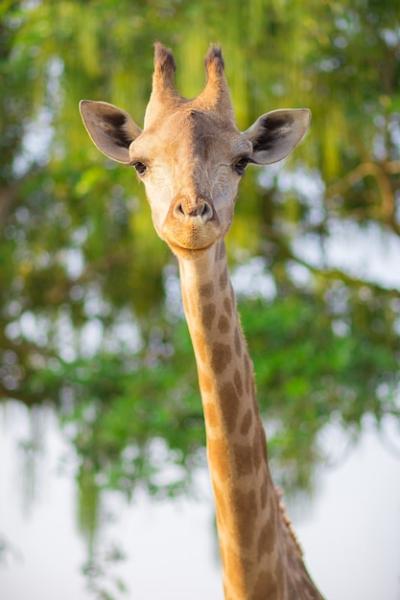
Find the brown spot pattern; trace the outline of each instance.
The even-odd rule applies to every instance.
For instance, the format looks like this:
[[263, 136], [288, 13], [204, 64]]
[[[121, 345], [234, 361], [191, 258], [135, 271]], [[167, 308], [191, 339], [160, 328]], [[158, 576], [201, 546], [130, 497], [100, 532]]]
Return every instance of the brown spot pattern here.
[[257, 434], [256, 434], [253, 445], [255, 467], [257, 471], [265, 458], [265, 444], [266, 444], [264, 431], [261, 425], [259, 425]]
[[243, 392], [243, 386], [241, 377], [240, 373], [238, 369], [236, 369], [234, 375], [234, 383], [239, 396], [241, 396]]
[[243, 492], [239, 489], [234, 489], [234, 495], [233, 502], [237, 510], [239, 521], [239, 534], [243, 547], [249, 548], [252, 543], [256, 529], [257, 511], [256, 496], [254, 490], [250, 490], [249, 492]]
[[223, 302], [223, 305], [225, 310], [229, 317], [233, 316], [232, 315], [232, 303], [230, 298], [226, 297]]
[[216, 313], [216, 309], [215, 304], [210, 303], [205, 305], [202, 310], [202, 320], [203, 324], [206, 329], [210, 329]]
[[214, 292], [214, 286], [212, 282], [208, 282], [210, 283], [204, 284], [200, 287], [200, 295], [205, 298], [211, 298]]
[[234, 452], [235, 462], [237, 473], [239, 477], [243, 477], [251, 473], [253, 469], [253, 450], [251, 446], [239, 444], [234, 444]]
[[[236, 522], [240, 548], [250, 548], [253, 541], [259, 560], [266, 554], [271, 555], [276, 545], [276, 525], [275, 506], [271, 506], [270, 518], [260, 530], [258, 507], [265, 511], [270, 498], [267, 477], [263, 476], [259, 491], [242, 492], [238, 487], [225, 494], [225, 486], [220, 487], [213, 482], [217, 511], [218, 526], [228, 530]], [[230, 345], [217, 342], [211, 346], [211, 365], [217, 374], [223, 372], [232, 360], [232, 350], [239, 357], [244, 356], [244, 370], [235, 369], [232, 382], [227, 382], [218, 387], [221, 400], [221, 414], [212, 402], [204, 402], [204, 409], [207, 425], [214, 429], [220, 427], [221, 417], [225, 420], [227, 432], [232, 433], [238, 424], [240, 398], [245, 388], [255, 401], [252, 363], [246, 352], [246, 345], [237, 326], [234, 330], [234, 350]], [[255, 438], [252, 445], [240, 444], [228, 445], [226, 440], [209, 438], [207, 443], [208, 457], [217, 481], [225, 482], [232, 472], [232, 459], [238, 477], [244, 477], [259, 467], [266, 458], [266, 444], [264, 429], [256, 421]], [[246, 563], [251, 566], [236, 548], [224, 545], [223, 560], [228, 581], [236, 593], [248, 594], [246, 578], [249, 582], [249, 572], [245, 567]], [[227, 289], [223, 303], [224, 313], [218, 317], [216, 305], [211, 301], [200, 307], [200, 315], [203, 326], [208, 330], [217, 325], [219, 332], [225, 334], [229, 332], [235, 304], [232, 286], [230, 286], [231, 299]], [[259, 572], [250, 597], [255, 600], [276, 600], [283, 591], [279, 582], [271, 572], [264, 570]], [[204, 337], [197, 330], [193, 336], [196, 352], [203, 361], [210, 357], [210, 351]], [[255, 418], [254, 410], [248, 408], [240, 422], [240, 432], [244, 437], [248, 434]], [[201, 388], [206, 392], [211, 392], [216, 384], [203, 370], [199, 375]], [[204, 284], [200, 288], [201, 297], [207, 300], [213, 298], [216, 281]], [[226, 290], [229, 281], [227, 269], [225, 265], [219, 279], [219, 285], [222, 291]], [[190, 298], [183, 297], [184, 306], [187, 313], [193, 312], [197, 307], [189, 305]], [[219, 260], [225, 257], [224, 243], [220, 243], [215, 257]], [[292, 581], [286, 591], [293, 600], [296, 594]], [[310, 581], [305, 578], [305, 589], [315, 590]], [[230, 509], [231, 500], [234, 510], [234, 515]]]
[[240, 433], [243, 435], [247, 435], [249, 431], [252, 424], [253, 418], [253, 413], [251, 409], [248, 409], [245, 414], [242, 420], [240, 428]]
[[218, 322], [218, 328], [221, 333], [226, 333], [229, 331], [230, 327], [229, 321], [225, 315], [221, 315]]
[[225, 423], [229, 432], [233, 431], [236, 425], [238, 415], [239, 405], [239, 399], [233, 386], [231, 382], [227, 382], [220, 388], [221, 406]]
[[258, 541], [257, 548], [258, 560], [266, 552], [267, 554], [271, 554], [274, 548], [275, 544], [275, 536], [274, 523], [272, 519], [269, 519], [262, 529]]
[[278, 586], [276, 580], [272, 574], [262, 569], [259, 574], [256, 582], [252, 596], [252, 600], [275, 600], [279, 597], [278, 592]]
[[225, 369], [230, 362], [232, 357], [230, 348], [228, 345], [220, 343], [215, 343], [212, 348], [212, 354], [211, 363], [212, 367], [216, 373], [220, 373], [225, 370]]
[[257, 508], [256, 502], [256, 498], [254, 490], [250, 490], [249, 492], [242, 492], [241, 489], [234, 489], [234, 500], [239, 512], [243, 518], [251, 514], [256, 512]]
[[242, 350], [241, 345], [241, 341], [239, 332], [238, 328], [236, 328], [234, 337], [235, 349], [238, 356], [239, 358], [241, 355]]

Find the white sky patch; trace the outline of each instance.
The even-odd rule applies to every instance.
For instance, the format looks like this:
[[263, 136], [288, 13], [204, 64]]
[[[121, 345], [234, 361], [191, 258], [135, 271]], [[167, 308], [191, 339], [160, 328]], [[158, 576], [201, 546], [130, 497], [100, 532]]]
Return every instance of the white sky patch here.
[[67, 249], [63, 249], [60, 253], [61, 262], [65, 265], [68, 275], [73, 279], [77, 278], [82, 274], [84, 266], [84, 259], [83, 254], [81, 250], [77, 248], [71, 248]]
[[400, 239], [388, 232], [382, 232], [382, 229], [375, 225], [369, 225], [362, 228], [350, 221], [332, 222], [331, 235], [324, 241], [324, 248], [322, 252], [320, 240], [313, 236], [300, 236], [294, 240], [292, 245], [296, 255], [313, 265], [319, 267], [337, 268], [355, 277], [376, 283], [386, 287], [400, 287]]
[[294, 192], [300, 196], [303, 203], [307, 204], [309, 211], [307, 219], [310, 224], [317, 224], [323, 220], [325, 212], [325, 208], [323, 202], [325, 191], [325, 185], [319, 172], [315, 170], [309, 170], [303, 165], [298, 166], [293, 170], [284, 170], [281, 163], [277, 163], [266, 167], [261, 172], [258, 180], [262, 187], [269, 188], [275, 184], [281, 193], [285, 195], [290, 192]]
[[169, 263], [164, 270], [163, 275], [165, 294], [165, 305], [168, 312], [170, 314], [174, 317], [183, 317], [183, 309], [181, 296], [180, 283], [178, 269], [175, 263]]
[[274, 297], [276, 293], [276, 287], [272, 276], [265, 272], [265, 261], [263, 257], [254, 257], [244, 264], [239, 266], [234, 269], [231, 277], [233, 286], [237, 294], [248, 297], [261, 297], [265, 299], [270, 299]]
[[81, 328], [80, 335], [79, 352], [82, 356], [89, 357], [93, 356], [97, 353], [100, 348], [103, 339], [104, 329], [102, 322], [98, 319], [91, 319]]
[[42, 108], [39, 112], [35, 119], [27, 124], [23, 141], [21, 153], [15, 158], [13, 167], [15, 175], [18, 177], [24, 176], [34, 162], [41, 164], [46, 163], [48, 158], [50, 145], [53, 137], [52, 114], [47, 108]]
[[122, 310], [115, 323], [105, 335], [104, 344], [106, 349], [111, 352], [124, 351], [131, 352], [132, 354], [137, 352], [143, 347], [143, 341], [141, 336], [139, 327], [128, 310]]

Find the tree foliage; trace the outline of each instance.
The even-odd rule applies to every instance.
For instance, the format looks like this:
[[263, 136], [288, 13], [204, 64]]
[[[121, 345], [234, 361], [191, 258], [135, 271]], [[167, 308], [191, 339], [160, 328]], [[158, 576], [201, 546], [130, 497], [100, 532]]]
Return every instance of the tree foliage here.
[[[318, 433], [335, 418], [352, 431], [360, 427], [363, 415], [370, 412], [378, 421], [386, 414], [399, 414], [395, 401], [399, 380], [399, 291], [333, 267], [322, 260], [323, 250], [340, 226], [351, 225], [360, 235], [373, 229], [388, 241], [399, 238], [400, 158], [400, 28], [397, 5], [389, 0], [302, 1], [269, 0], [210, 2], [99, 0], [84, 2], [40, 0], [33, 2], [3, 2], [0, 9], [0, 75], [3, 89], [0, 99], [0, 398], [13, 398], [28, 405], [47, 403], [55, 406], [77, 452], [81, 468], [77, 481], [94, 508], [93, 488], [109, 487], [131, 493], [138, 484], [157, 494], [176, 493], [189, 484], [193, 468], [204, 460], [204, 432], [191, 347], [180, 309], [174, 261], [153, 230], [143, 193], [130, 170], [109, 163], [90, 145], [76, 109], [81, 98], [103, 99], [127, 109], [140, 124], [150, 90], [153, 40], [159, 39], [174, 48], [178, 66], [176, 82], [184, 95], [196, 95], [203, 85], [202, 59], [210, 41], [218, 40], [223, 47], [238, 123], [243, 129], [269, 108], [309, 106], [313, 113], [313, 127], [305, 142], [280, 170], [249, 171], [242, 183], [235, 222], [228, 240], [232, 268], [240, 271], [254, 254], [262, 264], [260, 278], [268, 278], [274, 292], [240, 294], [240, 311], [254, 359], [261, 407], [274, 425], [270, 443], [272, 457], [279, 461], [286, 484], [309, 486], [314, 463], [319, 460]], [[310, 242], [320, 258], [309, 262], [298, 248]], [[177, 467], [166, 475], [166, 463]]]

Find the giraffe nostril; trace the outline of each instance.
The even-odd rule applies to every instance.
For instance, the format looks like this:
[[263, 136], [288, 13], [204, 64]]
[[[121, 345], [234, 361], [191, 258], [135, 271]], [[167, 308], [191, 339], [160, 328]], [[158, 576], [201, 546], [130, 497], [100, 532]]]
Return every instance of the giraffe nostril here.
[[212, 214], [212, 209], [210, 205], [206, 202], [204, 202], [202, 207], [201, 208], [200, 212], [200, 216], [204, 218], [206, 217], [211, 218], [213, 213]]
[[180, 221], [185, 221], [187, 217], [187, 212], [183, 203], [184, 202], [178, 201], [175, 205], [173, 209], [173, 213], [176, 219]]

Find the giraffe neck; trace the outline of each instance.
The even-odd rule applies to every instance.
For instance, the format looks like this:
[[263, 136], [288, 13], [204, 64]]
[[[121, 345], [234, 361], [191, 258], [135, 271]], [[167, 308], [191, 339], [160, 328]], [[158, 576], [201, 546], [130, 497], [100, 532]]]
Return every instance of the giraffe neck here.
[[299, 592], [307, 587], [315, 591], [303, 565], [300, 553], [291, 535], [280, 506], [268, 467], [265, 436], [256, 400], [252, 365], [237, 313], [235, 297], [228, 275], [224, 243], [221, 241], [196, 259], [179, 259], [183, 304], [196, 359], [206, 427], [208, 460], [216, 506], [217, 526], [221, 557], [223, 562], [225, 598], [233, 600], [289, 599], [292, 590], [296, 598], [320, 598], [317, 592], [313, 595], [304, 595]]

